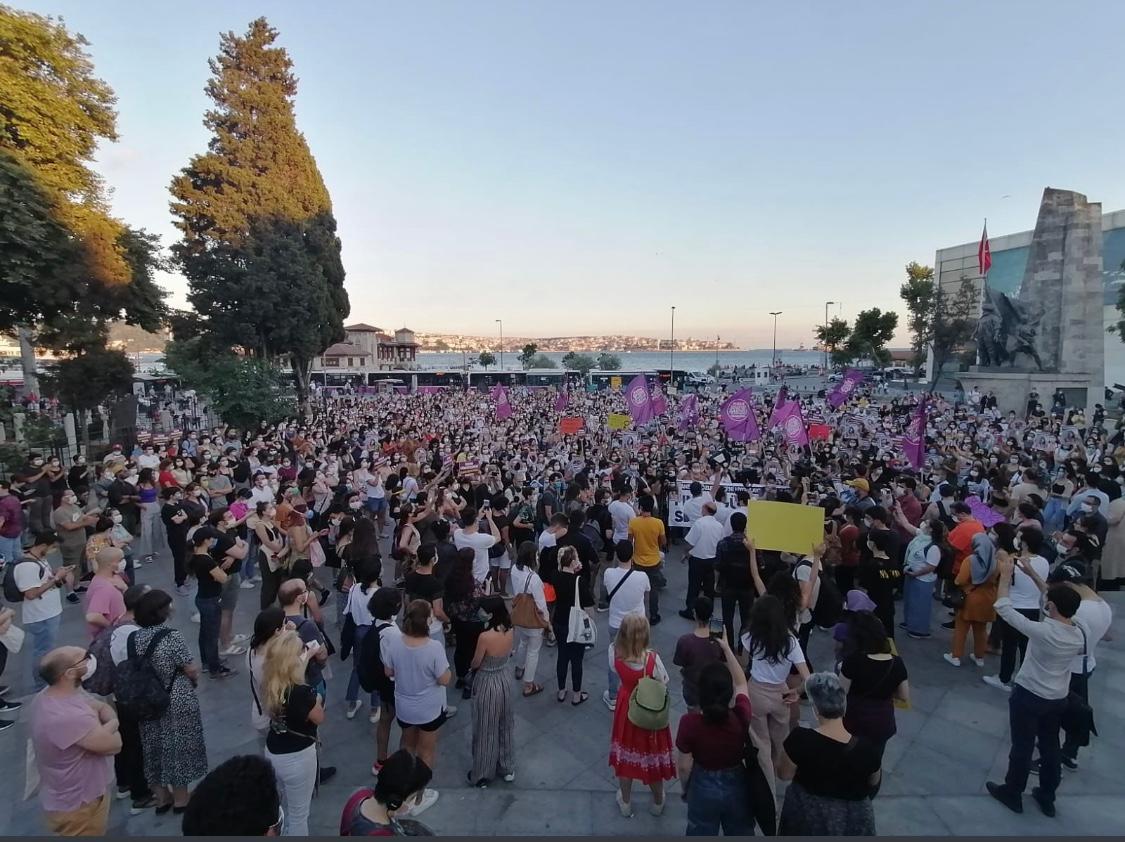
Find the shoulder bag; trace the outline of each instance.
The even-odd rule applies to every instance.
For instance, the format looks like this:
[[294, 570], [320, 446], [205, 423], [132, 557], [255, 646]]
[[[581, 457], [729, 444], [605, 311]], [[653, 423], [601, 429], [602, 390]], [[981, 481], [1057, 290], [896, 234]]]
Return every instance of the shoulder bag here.
[[1067, 697], [1061, 720], [1062, 727], [1069, 737], [1073, 738], [1075, 744], [1081, 747], [1089, 746], [1091, 735], [1097, 735], [1092, 708], [1088, 701], [1088, 683], [1089, 679], [1088, 662], [1088, 643], [1085, 629], [1076, 623], [1083, 636], [1083, 658], [1082, 665], [1083, 687], [1081, 693], [1071, 689]]
[[567, 639], [566, 643], [578, 643], [588, 647], [596, 646], [596, 627], [587, 612], [581, 607], [579, 589], [579, 578], [575, 575], [574, 603], [570, 609]]

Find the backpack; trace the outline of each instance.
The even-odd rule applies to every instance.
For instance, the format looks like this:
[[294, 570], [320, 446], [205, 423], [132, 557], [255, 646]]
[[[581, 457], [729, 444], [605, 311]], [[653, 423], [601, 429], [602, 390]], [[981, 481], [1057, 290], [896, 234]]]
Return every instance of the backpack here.
[[116, 623], [99, 630], [88, 649], [89, 653], [95, 657], [97, 666], [94, 674], [88, 679], [83, 682], [84, 689], [96, 695], [107, 696], [113, 693], [116, 670], [110, 653], [112, 637], [120, 624]]
[[647, 655], [644, 673], [630, 694], [627, 714], [630, 722], [641, 730], [658, 731], [668, 727], [670, 700], [667, 688], [663, 683], [652, 677], [655, 664], [655, 655], [651, 652]]
[[364, 637], [355, 661], [355, 665], [361, 686], [365, 692], [378, 692], [381, 698], [389, 702], [394, 699], [394, 683], [387, 675], [382, 661], [380, 644], [382, 631], [391, 626], [390, 621], [374, 624]]
[[605, 549], [604, 539], [599, 525], [593, 522], [587, 521], [582, 526], [580, 531], [591, 543], [595, 551], [599, 554], [603, 553]]
[[24, 595], [19, 589], [15, 581], [15, 568], [20, 564], [29, 562], [23, 559], [10, 559], [5, 566], [3, 578], [3, 595], [6, 602], [10, 604], [24, 601]]
[[117, 666], [114, 684], [118, 705], [127, 709], [134, 718], [142, 721], [160, 719], [171, 703], [171, 684], [175, 679], [175, 674], [167, 687], [163, 684], [151, 660], [151, 655], [161, 640], [173, 631], [165, 628], [156, 632], [143, 654], [138, 654], [136, 647], [136, 632], [131, 633], [127, 642], [127, 659]]
[[[844, 600], [834, 580], [826, 574], [822, 567], [819, 574], [819, 588], [815, 604], [811, 608], [812, 620], [814, 624], [821, 628], [830, 628], [838, 622], [843, 612], [844, 606]], [[812, 568], [812, 563], [804, 559], [793, 567], [793, 575], [796, 580], [796, 570], [803, 566]]]
[[936, 503], [939, 517], [938, 518], [947, 528], [947, 530], [952, 531], [957, 524], [947, 510], [944, 503], [939, 499]]

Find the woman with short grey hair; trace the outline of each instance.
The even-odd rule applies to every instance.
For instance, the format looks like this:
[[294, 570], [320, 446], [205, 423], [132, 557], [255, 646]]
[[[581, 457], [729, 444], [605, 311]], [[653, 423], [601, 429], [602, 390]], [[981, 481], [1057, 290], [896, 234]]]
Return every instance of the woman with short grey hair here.
[[792, 781], [785, 796], [778, 832], [781, 836], [838, 835], [876, 835], [871, 796], [879, 780], [880, 747], [863, 738], [853, 737], [842, 724], [847, 702], [847, 694], [838, 677], [832, 673], [815, 673], [806, 680], [804, 688], [817, 717], [816, 729], [798, 727], [786, 738], [778, 772], [780, 778]]

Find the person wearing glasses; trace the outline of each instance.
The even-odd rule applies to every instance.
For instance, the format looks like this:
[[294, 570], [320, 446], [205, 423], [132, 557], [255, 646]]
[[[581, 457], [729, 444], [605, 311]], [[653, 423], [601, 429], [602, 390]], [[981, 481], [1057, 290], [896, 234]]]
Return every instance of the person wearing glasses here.
[[109, 789], [113, 776], [112, 756], [118, 753], [122, 746], [118, 720], [113, 708], [89, 695], [82, 688], [82, 681], [93, 675], [97, 665], [96, 658], [78, 646], [66, 646], [52, 649], [38, 663], [38, 673], [47, 687], [35, 697], [30, 709], [30, 737], [34, 748], [40, 779], [39, 795], [49, 831], [63, 836], [80, 835], [101, 836], [105, 834], [111, 798]]
[[184, 836], [281, 836], [285, 815], [281, 804], [273, 766], [263, 757], [256, 755], [241, 755], [230, 758], [207, 774], [194, 790], [183, 817], [182, 832]]

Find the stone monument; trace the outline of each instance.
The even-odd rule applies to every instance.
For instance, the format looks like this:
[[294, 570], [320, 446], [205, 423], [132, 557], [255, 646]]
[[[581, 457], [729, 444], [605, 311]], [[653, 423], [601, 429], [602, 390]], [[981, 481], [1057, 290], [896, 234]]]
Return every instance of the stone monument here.
[[996, 394], [999, 409], [1023, 414], [1030, 392], [1034, 390], [1048, 406], [1055, 391], [1062, 388], [1069, 404], [1092, 408], [1104, 395], [1104, 348], [1102, 252], [1102, 212], [1100, 203], [1089, 203], [1083, 194], [1046, 187], [1044, 192], [1021, 286], [1015, 299], [984, 286], [982, 310], [975, 334], [979, 365], [958, 376], [966, 390], [973, 387]]

